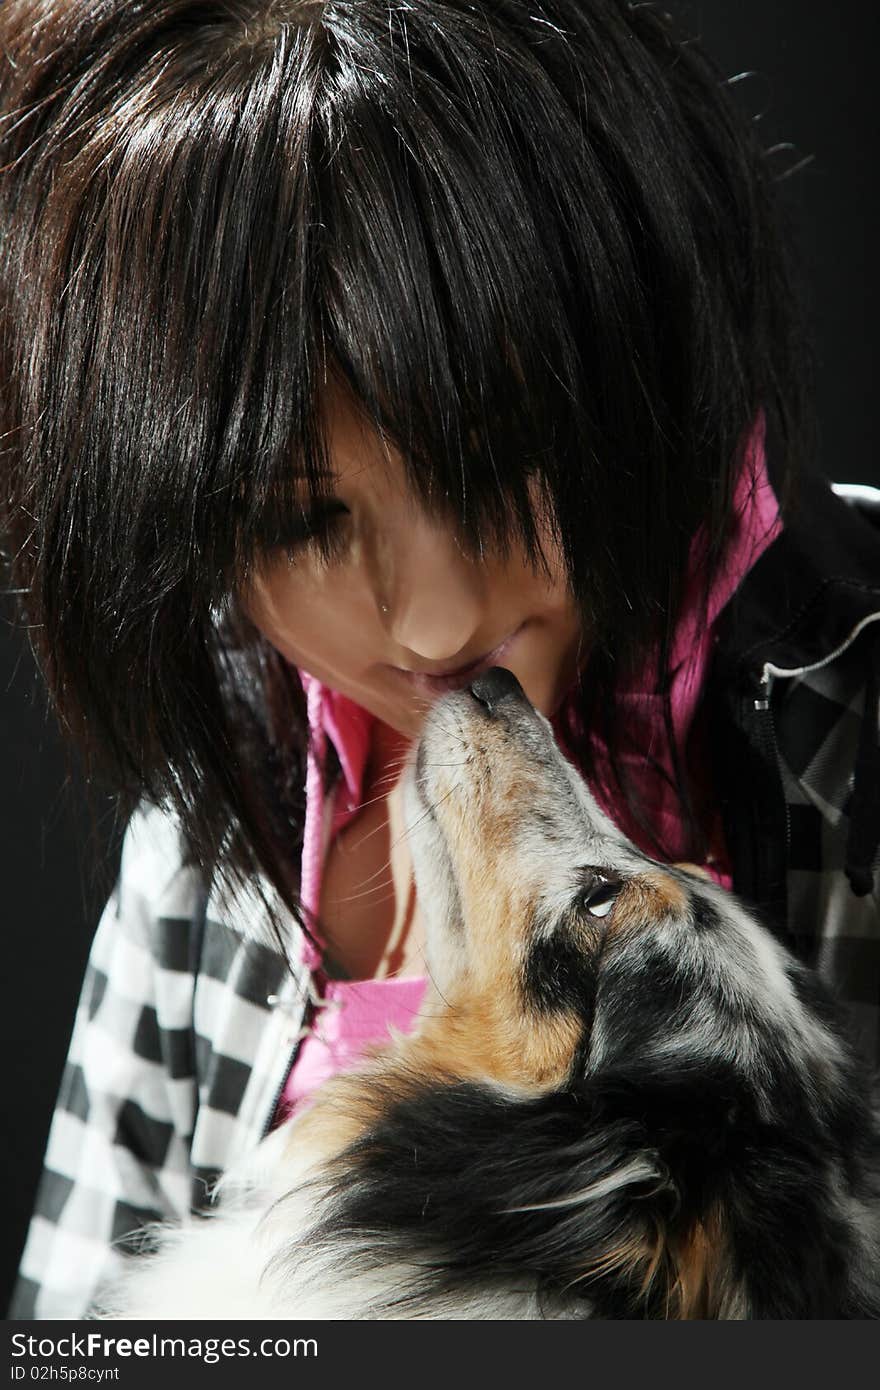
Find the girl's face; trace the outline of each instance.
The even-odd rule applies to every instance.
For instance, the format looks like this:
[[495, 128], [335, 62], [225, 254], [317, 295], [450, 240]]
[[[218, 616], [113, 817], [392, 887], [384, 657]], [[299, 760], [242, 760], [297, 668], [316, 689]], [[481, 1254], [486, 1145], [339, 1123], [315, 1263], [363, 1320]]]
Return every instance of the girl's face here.
[[447, 522], [431, 518], [412, 497], [400, 455], [388, 447], [347, 397], [335, 391], [328, 402], [329, 447], [335, 482], [332, 507], [313, 522], [331, 533], [332, 555], [324, 557], [313, 540], [298, 545], [294, 554], [281, 549], [270, 552], [257, 568], [242, 599], [250, 618], [283, 657], [358, 703], [402, 735], [416, 736], [430, 704], [447, 689], [462, 687], [488, 666], [503, 665], [516, 675], [531, 701], [548, 716], [557, 708], [577, 673], [582, 631], [557, 546], [542, 533], [549, 574], [533, 568], [515, 547], [506, 557], [471, 558], [463, 552]]

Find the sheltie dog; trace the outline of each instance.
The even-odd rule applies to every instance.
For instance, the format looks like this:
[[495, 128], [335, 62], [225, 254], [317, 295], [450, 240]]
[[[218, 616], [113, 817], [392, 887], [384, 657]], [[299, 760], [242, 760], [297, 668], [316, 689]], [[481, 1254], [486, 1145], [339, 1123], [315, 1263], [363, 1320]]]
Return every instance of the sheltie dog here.
[[140, 1256], [104, 1301], [104, 1316], [133, 1318], [876, 1318], [880, 1312], [880, 1144], [870, 1085], [819, 982], [734, 897], [706, 879], [646, 858], [606, 818], [509, 671], [496, 668], [434, 706], [409, 769], [406, 795], [420, 906], [427, 919], [430, 984], [416, 1033], [376, 1049], [357, 1069], [326, 1084], [303, 1114], [268, 1135], [250, 1160], [225, 1177], [216, 1213], [161, 1237], [159, 1252]]

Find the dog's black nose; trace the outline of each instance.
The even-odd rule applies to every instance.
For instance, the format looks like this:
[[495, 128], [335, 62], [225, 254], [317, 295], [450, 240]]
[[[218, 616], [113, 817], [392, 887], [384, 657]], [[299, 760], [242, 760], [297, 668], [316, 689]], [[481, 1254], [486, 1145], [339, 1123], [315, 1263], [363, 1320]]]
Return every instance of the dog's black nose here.
[[510, 671], [502, 667], [492, 667], [473, 681], [468, 688], [475, 699], [491, 714], [503, 699], [513, 697], [524, 697], [524, 693], [518, 680]]

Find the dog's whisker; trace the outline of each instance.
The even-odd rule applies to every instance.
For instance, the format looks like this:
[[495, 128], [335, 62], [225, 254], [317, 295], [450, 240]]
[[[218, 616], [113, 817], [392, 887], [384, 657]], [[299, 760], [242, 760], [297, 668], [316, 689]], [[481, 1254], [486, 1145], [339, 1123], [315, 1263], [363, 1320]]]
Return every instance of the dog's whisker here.
[[[455, 762], [444, 762], [432, 760], [423, 760], [421, 766], [431, 768], [459, 768], [467, 766], [467, 761], [463, 760]], [[418, 778], [419, 785], [424, 786], [426, 781], [422, 778]]]
[[[365, 896], [363, 889], [374, 880], [385, 874], [392, 871], [391, 855], [394, 849], [408, 839], [412, 831], [439, 805], [456, 789], [452, 787], [444, 795], [432, 803], [418, 820], [411, 825], [405, 826], [401, 834], [389, 845], [389, 855], [376, 871], [361, 881], [362, 891], [356, 896]], [[363, 834], [359, 840], [353, 842], [352, 848], [360, 849], [377, 834], [387, 833], [388, 826], [383, 824]]]
[[434, 989], [443, 1001], [445, 1008], [437, 1013], [419, 1011], [419, 1018], [438, 1018], [448, 1014], [454, 1014], [456, 1010], [454, 1005], [446, 996], [440, 986], [435, 975], [430, 966], [429, 960], [423, 947], [419, 947], [419, 954], [424, 965], [426, 975], [430, 980]]
[[405, 827], [402, 836], [398, 838], [392, 846], [392, 850], [405, 839], [406, 839], [428, 818], [432, 816], [437, 807], [441, 805], [457, 788], [458, 784], [456, 784], [424, 810], [423, 814], [416, 819], [413, 823]]
[[467, 746], [467, 741], [460, 733], [453, 729], [439, 717], [436, 704], [426, 701], [422, 708], [424, 714], [431, 714], [435, 726], [446, 736], [455, 740], [464, 746]]
[[365, 810], [388, 799], [389, 791], [393, 790], [393, 783], [388, 788], [380, 791], [375, 795], [368, 798], [358, 805], [358, 815]]
[[[379, 907], [395, 901], [395, 895], [392, 884], [385, 883], [360, 891], [356, 891], [334, 900], [334, 905], [340, 905], [358, 902], [368, 898], [372, 899], [372, 906]], [[374, 897], [374, 895], [381, 892], [391, 886], [391, 892], [385, 892], [382, 897]]]
[[[376, 879], [383, 875], [389, 875], [392, 871], [392, 867], [390, 858], [386, 858], [382, 864], [372, 873], [361, 880], [361, 891], [357, 896], [365, 896], [363, 889]], [[379, 831], [372, 831], [357, 843], [361, 845]], [[384, 826], [379, 829], [385, 829]], [[343, 898], [338, 901], [344, 901]], [[380, 884], [379, 887], [384, 886]]]

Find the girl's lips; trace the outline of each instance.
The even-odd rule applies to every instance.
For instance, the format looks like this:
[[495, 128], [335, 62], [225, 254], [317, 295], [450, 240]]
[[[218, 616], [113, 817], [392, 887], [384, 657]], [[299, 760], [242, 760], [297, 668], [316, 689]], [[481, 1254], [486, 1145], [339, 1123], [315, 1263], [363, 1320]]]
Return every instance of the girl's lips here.
[[503, 658], [526, 624], [522, 624], [491, 651], [469, 665], [441, 675], [431, 675], [398, 667], [391, 667], [399, 676], [403, 677], [411, 689], [423, 695], [434, 696], [463, 688], [473, 679], [493, 666], [503, 664]]

